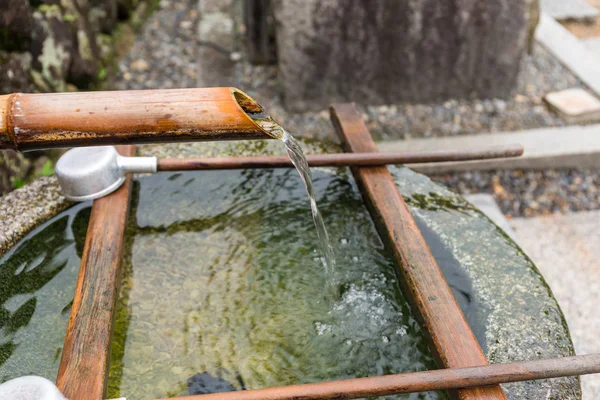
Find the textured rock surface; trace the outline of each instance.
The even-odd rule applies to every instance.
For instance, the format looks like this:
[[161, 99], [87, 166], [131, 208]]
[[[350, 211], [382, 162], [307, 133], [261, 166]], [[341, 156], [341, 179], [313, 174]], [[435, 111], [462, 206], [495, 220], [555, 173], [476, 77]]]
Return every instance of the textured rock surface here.
[[[447, 277], [445, 267], [455, 260], [470, 279], [473, 287], [474, 297], [473, 301], [479, 303], [477, 308], [470, 311], [462, 309], [472, 327], [484, 321], [485, 333], [474, 331], [490, 362], [497, 363], [574, 355], [573, 346], [563, 314], [550, 289], [536, 267], [520, 248], [487, 218], [458, 195], [420, 175], [406, 168], [389, 167], [413, 214], [423, 230], [423, 226], [432, 231], [446, 253], [436, 259]], [[510, 399], [577, 399], [582, 397], [578, 377], [507, 384], [503, 386]]]
[[3, 0], [2, 5], [2, 9], [0, 13], [0, 49], [12, 51], [17, 50], [25, 50], [30, 42], [33, 21], [31, 13], [31, 9], [28, 0]]
[[30, 166], [30, 162], [22, 153], [18, 153], [11, 150], [6, 150], [4, 151], [0, 151], [0, 196], [10, 192], [14, 186], [15, 180], [23, 179], [26, 176]]
[[45, 221], [68, 207], [72, 203], [68, 201], [60, 194], [58, 185], [55, 177], [42, 177], [32, 183], [14, 191], [0, 198], [0, 256], [2, 255], [13, 246], [26, 234], [42, 222]]
[[27, 52], [10, 52], [0, 51], [0, 94], [18, 92], [30, 92], [34, 90], [34, 86], [29, 73], [31, 66], [31, 54]]
[[281, 72], [287, 108], [296, 111], [316, 110], [335, 102], [355, 101], [372, 104], [439, 101], [450, 98], [507, 98], [515, 86], [520, 60], [527, 46], [529, 8], [524, 0], [508, 0], [489, 2], [441, 2], [433, 0], [399, 1], [339, 0], [274, 0], [273, 7], [276, 24], [278, 63]]
[[68, 86], [72, 84], [80, 88], [87, 88], [101, 80], [106, 74], [105, 70], [109, 65], [113, 52], [110, 34], [115, 30], [118, 22], [137, 15], [137, 23], [141, 17], [136, 13], [145, 14], [153, 0], [133, 0], [119, 3], [115, 0], [47, 0], [40, 1], [18, 0], [5, 0], [0, 13], [0, 50], [8, 53], [0, 53], [0, 93], [42, 91], [63, 91], [74, 88]]
[[[597, 334], [600, 330], [600, 320], [597, 316], [597, 308], [600, 301], [600, 248], [600, 232], [597, 225], [600, 220], [600, 210], [562, 215], [555, 215], [526, 219], [520, 218], [509, 221], [515, 231], [519, 243], [540, 269], [561, 305], [568, 324], [577, 354], [588, 354], [600, 352], [600, 339]], [[581, 376], [582, 384], [583, 398], [591, 400], [600, 398], [600, 374]]]

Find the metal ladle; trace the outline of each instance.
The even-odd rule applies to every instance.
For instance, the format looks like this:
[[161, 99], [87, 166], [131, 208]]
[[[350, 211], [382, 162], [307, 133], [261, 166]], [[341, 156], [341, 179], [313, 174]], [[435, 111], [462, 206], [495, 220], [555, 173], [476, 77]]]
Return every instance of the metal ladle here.
[[[265, 168], [290, 168], [294, 166], [287, 156], [220, 157], [179, 159], [158, 159], [154, 157], [127, 157], [119, 155], [113, 146], [76, 148], [64, 154], [58, 162], [55, 169], [64, 196], [70, 200], [81, 201], [99, 198], [116, 190], [124, 181], [126, 172], [143, 173], [154, 173], [159, 171], [206, 170]], [[400, 153], [344, 153], [307, 155], [307, 161], [311, 167], [324, 166], [379, 166], [393, 164], [408, 164], [432, 162], [465, 161], [518, 157], [523, 154], [523, 147], [517, 144], [510, 144], [474, 149], [419, 151]]]
[[58, 160], [55, 170], [63, 195], [69, 200], [80, 201], [93, 200], [104, 196], [118, 189], [125, 180], [125, 176], [127, 172], [140, 173], [155, 173], [157, 169], [157, 157], [127, 157], [119, 155], [115, 147], [111, 146], [101, 146], [99, 147], [89, 147], [75, 148], [68, 151]]

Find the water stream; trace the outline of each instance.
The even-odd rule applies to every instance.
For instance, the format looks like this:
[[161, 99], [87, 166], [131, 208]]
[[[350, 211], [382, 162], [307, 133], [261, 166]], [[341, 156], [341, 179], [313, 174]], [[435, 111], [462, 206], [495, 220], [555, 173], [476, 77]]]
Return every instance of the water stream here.
[[280, 125], [273, 120], [269, 115], [264, 118], [256, 118], [255, 122], [268, 133], [274, 137], [282, 141], [286, 148], [289, 157], [301, 178], [303, 182], [310, 201], [311, 211], [318, 238], [324, 253], [324, 263], [326, 272], [327, 282], [328, 286], [333, 286], [332, 278], [336, 268], [335, 255], [321, 214], [316, 203], [311, 171], [306, 158], [298, 141]]

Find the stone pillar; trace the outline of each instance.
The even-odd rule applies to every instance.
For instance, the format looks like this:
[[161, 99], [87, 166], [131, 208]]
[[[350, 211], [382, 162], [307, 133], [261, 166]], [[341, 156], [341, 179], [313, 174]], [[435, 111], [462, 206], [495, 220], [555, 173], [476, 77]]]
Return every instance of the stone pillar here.
[[521, 58], [527, 48], [529, 0], [376, 0], [272, 0], [276, 29], [278, 63], [284, 90], [286, 108], [295, 111], [320, 110], [331, 103], [353, 101], [370, 104], [380, 104], [404, 102], [430, 102], [453, 98], [503, 98], [508, 96], [515, 85]]

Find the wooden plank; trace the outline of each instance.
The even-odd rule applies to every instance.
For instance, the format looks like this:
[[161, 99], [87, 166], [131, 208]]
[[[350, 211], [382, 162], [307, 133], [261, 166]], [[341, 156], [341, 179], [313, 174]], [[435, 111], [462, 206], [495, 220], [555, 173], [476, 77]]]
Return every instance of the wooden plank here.
[[[450, 161], [516, 157], [522, 155], [523, 147], [517, 144], [499, 146], [489, 146], [485, 148], [473, 149], [447, 150], [387, 153], [346, 153], [306, 155], [307, 160], [310, 166], [379, 166], [389, 164], [402, 164], [428, 162]], [[287, 156], [247, 156], [243, 157], [223, 157], [174, 159], [158, 159], [158, 171], [202, 170], [225, 169], [272, 168], [292, 168], [293, 164]]]
[[[121, 188], [111, 194], [94, 201], [92, 209], [73, 302], [56, 383], [61, 392], [69, 399], [78, 400], [99, 400], [104, 399], [110, 357], [113, 320], [114, 312], [119, 291], [120, 271], [131, 193], [131, 177], [129, 176]], [[121, 155], [134, 156], [134, 146], [117, 146]]]
[[[420, 317], [422, 325], [431, 342], [433, 351], [441, 367], [450, 368], [457, 368], [487, 365], [488, 362], [454, 297], [443, 275], [429, 249], [390, 173], [386, 167], [354, 167], [353, 172], [365, 202], [369, 208], [381, 237], [391, 247], [400, 273], [405, 295], [411, 300], [416, 315]], [[351, 152], [374, 152], [379, 151], [360, 114], [354, 104], [338, 104], [331, 107], [331, 118], [336, 131], [346, 151]], [[506, 399], [505, 395], [499, 386], [458, 390], [458, 398], [463, 399]]]
[[600, 353], [576, 356], [473, 367], [453, 369], [445, 369], [333, 381], [221, 393], [178, 397], [178, 400], [288, 400], [292, 399], [313, 400], [352, 399], [439, 390], [481, 386], [503, 383], [600, 373]]

